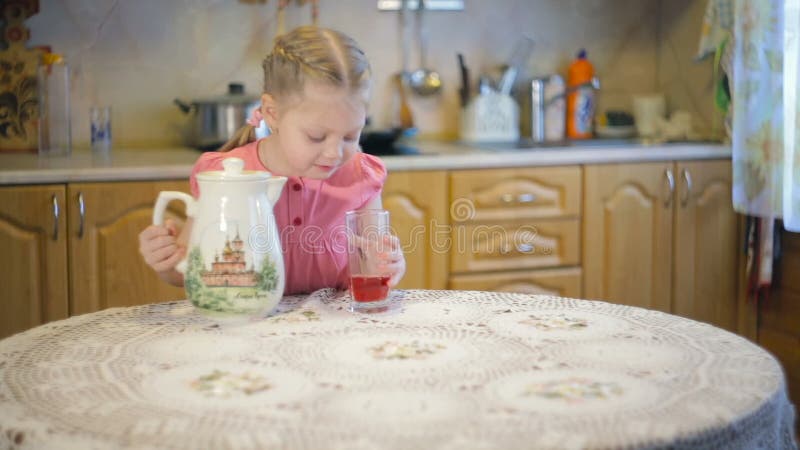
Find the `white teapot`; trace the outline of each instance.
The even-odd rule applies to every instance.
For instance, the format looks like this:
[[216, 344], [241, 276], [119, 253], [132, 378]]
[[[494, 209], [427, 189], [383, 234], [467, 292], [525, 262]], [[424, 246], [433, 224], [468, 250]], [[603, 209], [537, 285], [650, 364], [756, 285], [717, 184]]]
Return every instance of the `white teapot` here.
[[193, 218], [194, 222], [187, 247], [187, 256], [176, 269], [184, 274], [184, 282], [187, 295], [192, 304], [202, 312], [219, 319], [253, 318], [262, 317], [275, 308], [282, 297], [285, 284], [284, 265], [280, 239], [273, 212], [273, 208], [287, 180], [264, 171], [243, 171], [244, 163], [240, 158], [231, 157], [223, 160], [224, 171], [205, 171], [197, 174], [200, 191], [199, 201], [184, 192], [160, 191], [153, 214], [153, 224], [163, 225], [165, 208], [170, 201], [179, 200], [185, 202], [187, 216]]

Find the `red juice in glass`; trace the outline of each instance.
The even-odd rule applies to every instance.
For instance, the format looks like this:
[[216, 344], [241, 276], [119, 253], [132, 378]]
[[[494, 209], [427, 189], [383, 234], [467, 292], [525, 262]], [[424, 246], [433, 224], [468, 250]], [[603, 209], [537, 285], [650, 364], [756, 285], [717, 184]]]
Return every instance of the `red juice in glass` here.
[[356, 302], [373, 302], [385, 300], [388, 296], [389, 288], [388, 284], [390, 276], [352, 276], [350, 282], [351, 295]]

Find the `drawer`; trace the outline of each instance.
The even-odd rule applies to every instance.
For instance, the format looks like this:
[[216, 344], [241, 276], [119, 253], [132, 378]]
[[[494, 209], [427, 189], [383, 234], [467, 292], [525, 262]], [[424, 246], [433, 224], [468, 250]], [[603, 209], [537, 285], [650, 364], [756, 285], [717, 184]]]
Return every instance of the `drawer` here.
[[451, 265], [451, 272], [498, 271], [520, 269], [580, 265], [580, 223], [579, 219], [561, 219], [533, 222], [525, 221], [503, 222], [496, 224], [481, 224], [471, 223], [455, 225], [452, 232]]
[[450, 278], [449, 288], [457, 290], [473, 290], [503, 292], [510, 292], [553, 295], [563, 297], [578, 298], [582, 297], [582, 273], [580, 267], [572, 267], [568, 268], [548, 269], [480, 274], [457, 275]]
[[581, 168], [577, 166], [457, 171], [451, 174], [451, 216], [456, 223], [472, 220], [481, 221], [490, 221], [539, 218], [579, 217], [581, 209]]

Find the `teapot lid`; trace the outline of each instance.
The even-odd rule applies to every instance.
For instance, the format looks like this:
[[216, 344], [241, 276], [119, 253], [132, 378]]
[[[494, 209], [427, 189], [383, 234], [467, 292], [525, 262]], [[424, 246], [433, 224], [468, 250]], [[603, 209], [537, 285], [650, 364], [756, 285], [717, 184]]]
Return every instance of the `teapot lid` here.
[[197, 179], [203, 181], [248, 181], [267, 180], [273, 177], [271, 173], [266, 171], [244, 170], [244, 162], [241, 158], [233, 157], [223, 159], [222, 164], [224, 170], [204, 171], [197, 174]]

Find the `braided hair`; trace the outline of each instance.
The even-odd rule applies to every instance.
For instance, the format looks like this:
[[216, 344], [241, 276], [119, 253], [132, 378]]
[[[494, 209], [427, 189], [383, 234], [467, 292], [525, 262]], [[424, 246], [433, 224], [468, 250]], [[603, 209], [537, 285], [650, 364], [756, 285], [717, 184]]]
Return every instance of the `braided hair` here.
[[[263, 92], [280, 99], [295, 94], [302, 93], [306, 82], [310, 80], [323, 83], [357, 92], [366, 92], [370, 86], [371, 69], [365, 54], [354, 40], [345, 34], [335, 30], [313, 26], [301, 26], [287, 33], [277, 37], [272, 50], [261, 63], [264, 74]], [[245, 125], [227, 142], [218, 151], [227, 151], [246, 144], [255, 140], [255, 128], [250, 125]]]

